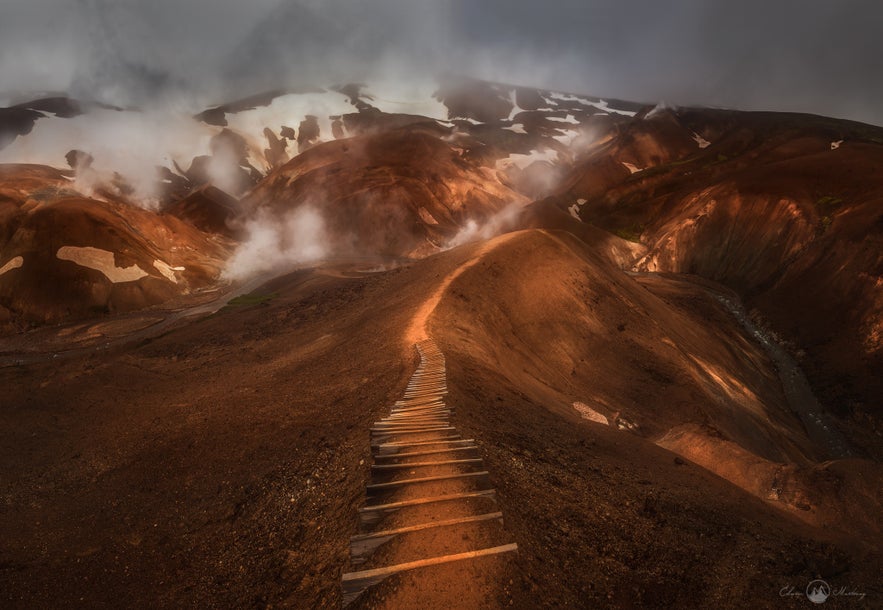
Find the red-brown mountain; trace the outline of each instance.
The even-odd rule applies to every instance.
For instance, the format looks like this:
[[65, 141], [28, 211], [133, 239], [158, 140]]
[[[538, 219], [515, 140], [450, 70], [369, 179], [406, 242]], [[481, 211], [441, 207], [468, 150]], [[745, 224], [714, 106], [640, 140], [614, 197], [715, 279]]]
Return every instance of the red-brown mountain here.
[[[0, 461], [12, 465], [0, 535], [0, 595], [48, 606], [62, 597], [110, 606], [125, 593], [136, 604], [335, 606], [353, 521], [369, 475], [367, 429], [400, 394], [415, 364], [413, 342], [430, 334], [447, 357], [447, 385], [458, 429], [479, 441], [519, 554], [482, 587], [501, 606], [764, 606], [781, 602], [781, 588], [823, 578], [878, 597], [883, 499], [881, 396], [883, 311], [883, 128], [805, 115], [659, 107], [447, 76], [430, 87], [359, 84], [269, 92], [168, 120], [182, 139], [139, 172], [109, 157], [99, 141], [65, 139], [97, 117], [87, 112], [71, 118], [41, 116], [0, 151], [0, 309], [4, 332], [0, 380], [8, 390], [0, 417]], [[442, 591], [453, 572], [429, 569], [423, 581]], [[41, 164], [27, 155], [54, 139], [59, 148]], [[136, 112], [101, 109], [103, 121], [135, 121]], [[235, 299], [225, 278], [244, 280]], [[458, 550], [476, 542], [458, 535]]]

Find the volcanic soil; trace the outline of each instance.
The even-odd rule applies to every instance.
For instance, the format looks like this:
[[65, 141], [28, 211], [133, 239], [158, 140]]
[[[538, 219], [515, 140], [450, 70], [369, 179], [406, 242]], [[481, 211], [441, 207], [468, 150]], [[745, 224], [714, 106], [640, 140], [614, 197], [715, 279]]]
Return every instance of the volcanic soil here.
[[[53, 345], [40, 358], [3, 354], [0, 454], [3, 465], [0, 515], [0, 598], [11, 607], [339, 607], [341, 574], [349, 570], [349, 537], [357, 532], [357, 508], [363, 505], [370, 464], [368, 429], [401, 394], [418, 361], [409, 331], [425, 312], [426, 329], [446, 354], [453, 425], [478, 442], [517, 554], [470, 564], [429, 568], [388, 579], [357, 602], [360, 607], [389, 607], [410, 600], [426, 608], [468, 606], [472, 596], [453, 597], [477, 586], [488, 607], [799, 607], [806, 599], [779, 595], [819, 577], [881, 600], [880, 535], [851, 536], [849, 522], [821, 528], [785, 504], [760, 497], [657, 445], [651, 414], [658, 413], [667, 426], [694, 422], [693, 408], [718, 427], [731, 421], [706, 404], [698, 381], [668, 379], [675, 357], [653, 328], [709, 312], [706, 300], [667, 301], [668, 319], [659, 319], [663, 302], [638, 282], [568, 234], [533, 230], [458, 248], [396, 269], [365, 271], [338, 263], [279, 277], [210, 316], [181, 321], [159, 336], [109, 340], [104, 349], [66, 354]], [[601, 383], [604, 402], [631, 406], [626, 415], [640, 425], [635, 433], [585, 420], [569, 404], [584, 397], [592, 383]], [[742, 349], [753, 364], [732, 373], [738, 380], [772, 375], [772, 363], [747, 339]], [[782, 422], [772, 447], [799, 462], [808, 451]], [[697, 332], [689, 345], [707, 362], [740, 356], [718, 352], [714, 341]], [[607, 379], [613, 369], [628, 378], [633, 368], [639, 377], [618, 387]], [[575, 289], [591, 312], [577, 311], [566, 295]], [[568, 354], [594, 362], [561, 368]], [[576, 335], [586, 346], [573, 352], [566, 341]], [[830, 599], [831, 607], [850, 607], [851, 598]], [[870, 488], [868, 502], [880, 504], [879, 488]], [[742, 333], [733, 319], [724, 332]]]

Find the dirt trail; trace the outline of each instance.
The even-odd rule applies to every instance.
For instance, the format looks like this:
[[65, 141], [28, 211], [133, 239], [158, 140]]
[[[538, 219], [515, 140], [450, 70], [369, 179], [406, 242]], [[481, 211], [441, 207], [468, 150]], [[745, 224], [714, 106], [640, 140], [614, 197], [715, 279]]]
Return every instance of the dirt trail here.
[[426, 323], [438, 305], [451, 283], [467, 270], [477, 264], [487, 254], [513, 237], [515, 233], [508, 233], [483, 243], [475, 252], [473, 257], [446, 276], [437, 287], [435, 291], [419, 308], [405, 334], [405, 341], [410, 346], [430, 338], [426, 329]]
[[[350, 539], [352, 572], [342, 575], [343, 605], [353, 603], [365, 608], [403, 608], [493, 607], [499, 604], [499, 559], [517, 549], [508, 539], [478, 447], [472, 439], [462, 439], [448, 420], [452, 410], [443, 402], [447, 391], [444, 356], [431, 338], [416, 345], [422, 359], [403, 396], [393, 407], [389, 415], [371, 426], [371, 439], [374, 462], [365, 507], [359, 510], [360, 533]], [[457, 275], [446, 277], [445, 286]]]

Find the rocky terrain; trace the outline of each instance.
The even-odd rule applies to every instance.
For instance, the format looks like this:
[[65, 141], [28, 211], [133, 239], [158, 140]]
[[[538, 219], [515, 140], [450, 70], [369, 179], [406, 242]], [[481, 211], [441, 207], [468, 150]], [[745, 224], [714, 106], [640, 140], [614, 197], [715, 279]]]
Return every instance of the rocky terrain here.
[[[408, 599], [429, 607], [450, 607], [453, 584], [473, 579], [484, 603], [501, 607], [800, 606], [807, 599], [780, 595], [818, 578], [880, 600], [883, 429], [880, 409], [883, 237], [882, 128], [814, 116], [655, 106], [448, 76], [429, 86], [341, 85], [266, 92], [183, 116], [46, 99], [0, 110], [0, 372], [5, 393], [0, 412], [0, 595], [8, 607], [205, 605], [315, 608], [337, 606], [372, 463], [368, 430], [402, 394], [419, 360], [413, 343], [431, 337], [445, 355], [451, 424], [477, 445], [505, 518], [503, 539], [517, 543], [517, 554], [489, 561], [486, 572], [438, 565], [391, 577], [356, 602], [362, 607], [393, 607]], [[135, 126], [152, 124], [157, 137], [140, 147]], [[848, 608], [855, 600], [845, 596], [828, 603]]]

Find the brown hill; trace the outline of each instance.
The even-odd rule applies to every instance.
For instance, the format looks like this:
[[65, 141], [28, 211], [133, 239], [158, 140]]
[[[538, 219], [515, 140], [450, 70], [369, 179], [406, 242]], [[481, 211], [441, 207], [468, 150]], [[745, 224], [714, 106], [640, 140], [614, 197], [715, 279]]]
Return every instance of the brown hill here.
[[[879, 286], [883, 238], [880, 206], [883, 193], [876, 168], [883, 159], [883, 129], [804, 116], [693, 111], [666, 116], [667, 135], [659, 131], [656, 118], [633, 122], [606, 145], [591, 153], [564, 183], [556, 199], [561, 206], [571, 206], [576, 199], [586, 199], [579, 212], [582, 218], [621, 236], [641, 242], [650, 249], [636, 269], [659, 272], [695, 273], [722, 283], [737, 291], [771, 326], [805, 355], [805, 365], [828, 406], [841, 414], [875, 412], [883, 365], [879, 341], [883, 304]], [[637, 161], [636, 147], [654, 162], [631, 175], [613, 167]], [[682, 149], [685, 134], [700, 138], [689, 155]], [[671, 121], [676, 119], [681, 126], [681, 138], [672, 132]], [[674, 155], [659, 157], [657, 150], [676, 151]]]
[[210, 282], [216, 278], [228, 245], [171, 216], [164, 216], [126, 204], [88, 199], [76, 192], [61, 172], [37, 166], [4, 166], [0, 172], [3, 222], [0, 245], [0, 304], [4, 309], [7, 323], [11, 317], [25, 323], [48, 323], [105, 313], [134, 310], [157, 304]]
[[240, 215], [239, 202], [232, 196], [211, 185], [207, 185], [193, 191], [185, 197], [164, 208], [164, 213], [175, 217], [207, 233], [223, 235], [233, 237], [235, 232], [230, 224]]
[[319, 209], [326, 223], [333, 242], [339, 244], [337, 251], [395, 257], [419, 255], [435, 251], [471, 220], [481, 223], [510, 204], [525, 204], [524, 198], [499, 182], [495, 173], [464, 158], [458, 150], [442, 140], [418, 130], [405, 129], [349, 138], [317, 145], [268, 175], [243, 201], [247, 208], [271, 210], [281, 214], [305, 205]]
[[[588, 246], [569, 234], [531, 231], [506, 235], [492, 242], [478, 262], [456, 278], [441, 299], [430, 329], [448, 351], [497, 378], [498, 382], [566, 420], [600, 414], [611, 426], [659, 443], [808, 522], [878, 539], [881, 533], [875, 517], [883, 505], [883, 469], [871, 461], [837, 462], [812, 471], [813, 464], [826, 456], [824, 447], [815, 446], [782, 392], [775, 363], [703, 285], [674, 278], [625, 275], [602, 254], [606, 245]], [[766, 472], [761, 476], [757, 464], [764, 464]]]
[[[820, 510], [789, 509], [786, 500], [760, 499], [652, 442], [670, 426], [699, 421], [719, 429], [718, 453], [735, 440], [784, 463], [813, 451], [775, 390], [770, 361], [713, 300], [694, 290], [683, 303], [616, 270], [605, 255], [564, 233], [530, 231], [456, 249], [391, 271], [371, 274], [344, 268], [305, 270], [272, 281], [240, 304], [137, 345], [118, 344], [83, 357], [46, 359], [0, 370], [7, 397], [1, 419], [3, 463], [10, 464], [0, 590], [8, 606], [38, 605], [73, 596], [92, 606], [113, 606], [123, 594], [131, 604], [332, 606], [340, 603], [339, 584], [369, 472], [368, 427], [401, 392], [416, 362], [405, 333], [422, 320], [447, 354], [452, 421], [480, 445], [518, 554], [500, 565], [502, 580], [483, 583], [499, 607], [608, 605], [737, 607], [780, 604], [783, 587], [803, 588], [814, 577], [879, 597], [879, 542], [870, 536], [859, 545], [836, 530], [861, 511], [842, 512], [823, 530], [794, 516]], [[424, 588], [466, 575], [456, 569], [428, 568], [419, 573]], [[615, 426], [584, 420], [574, 401], [605, 414]], [[865, 495], [825, 498], [859, 504], [880, 491], [849, 483]], [[393, 579], [375, 589], [378, 600], [404, 581]], [[845, 476], [839, 462], [828, 467], [828, 477]]]

